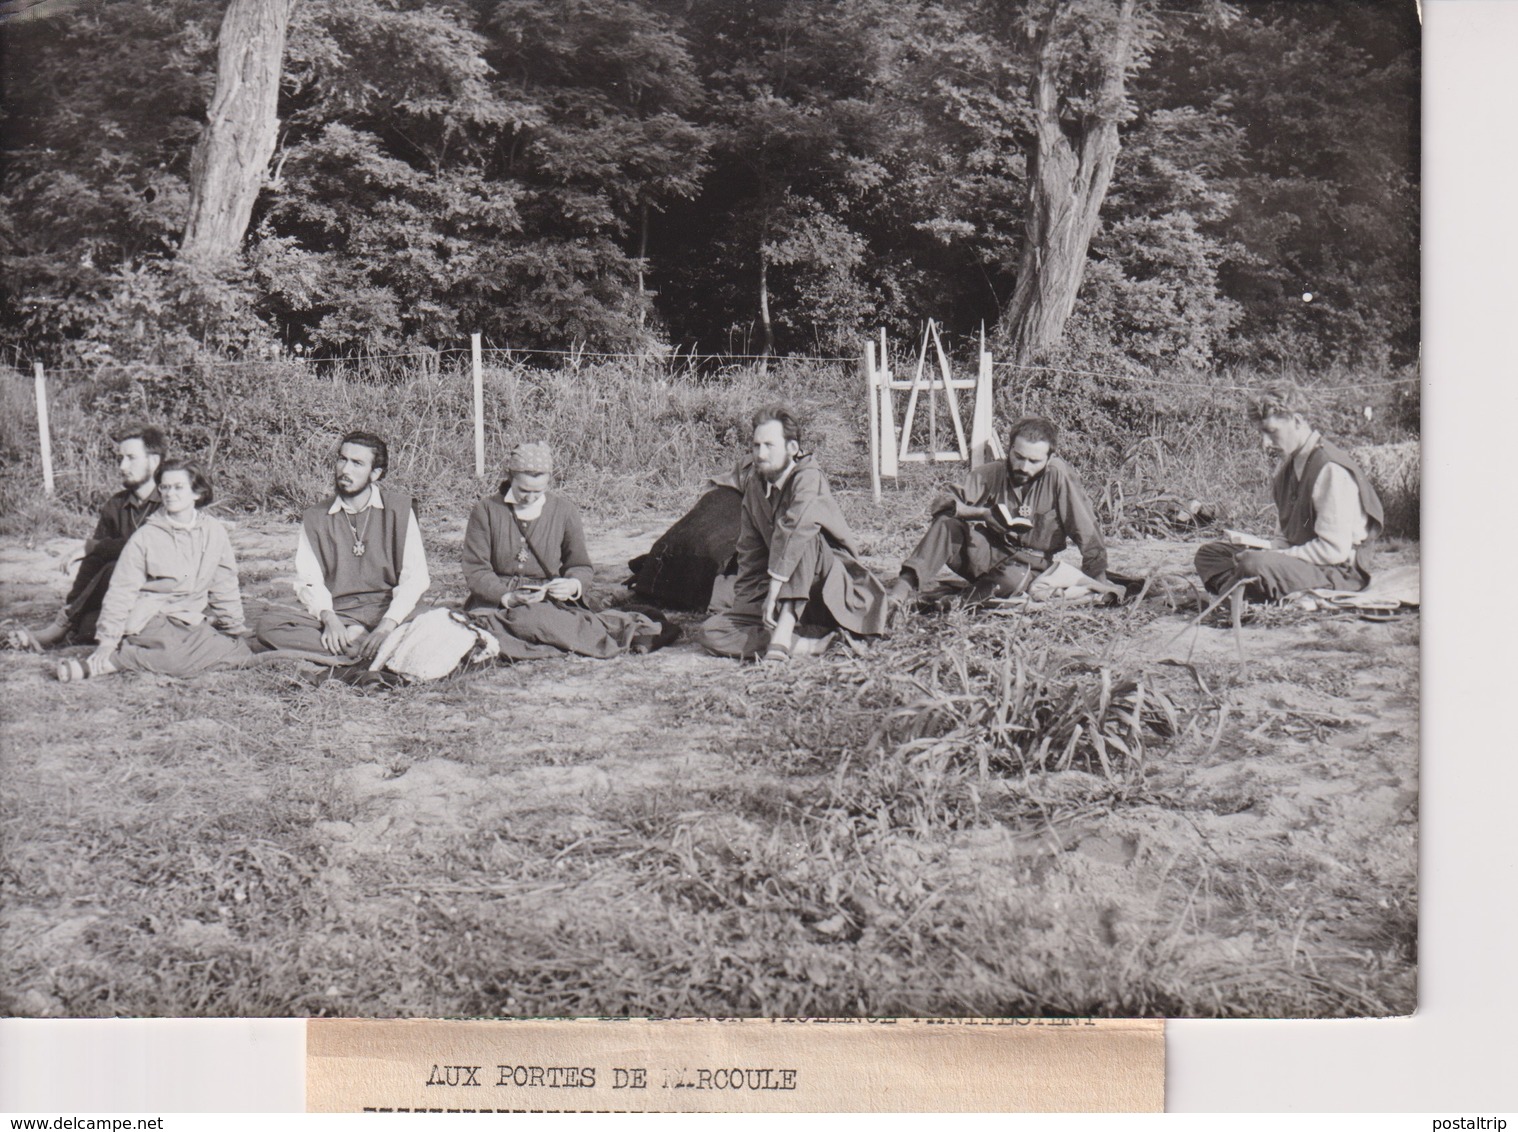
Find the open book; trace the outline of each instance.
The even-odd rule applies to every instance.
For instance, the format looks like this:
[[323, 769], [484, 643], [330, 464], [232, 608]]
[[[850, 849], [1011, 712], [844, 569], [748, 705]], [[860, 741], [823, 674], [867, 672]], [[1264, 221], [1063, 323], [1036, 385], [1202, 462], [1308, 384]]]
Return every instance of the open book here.
[[1032, 521], [1026, 517], [1017, 514], [1003, 502], [999, 502], [994, 505], [994, 510], [996, 517], [1004, 528], [1012, 532], [1020, 532], [1031, 530], [1033, 525]]
[[1266, 539], [1240, 531], [1224, 528], [1224, 536], [1230, 544], [1249, 549], [1272, 549], [1272, 543]]

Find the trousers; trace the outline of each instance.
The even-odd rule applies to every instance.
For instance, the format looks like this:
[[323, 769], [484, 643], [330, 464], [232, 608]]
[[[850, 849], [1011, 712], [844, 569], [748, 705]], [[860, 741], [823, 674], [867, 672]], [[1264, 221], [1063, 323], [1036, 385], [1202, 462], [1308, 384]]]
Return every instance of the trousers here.
[[81, 559], [60, 619], [68, 626], [67, 641], [72, 644], [89, 644], [95, 641], [99, 613], [116, 566], [116, 558], [95, 554], [87, 554]]
[[[702, 625], [697, 638], [706, 651], [717, 656], [747, 659], [763, 655], [769, 646], [771, 631], [763, 625], [762, 599], [757, 603], [753, 601], [736, 602], [727, 610], [713, 614]], [[802, 603], [797, 611], [797, 623], [827, 628], [833, 627], [834, 619], [828, 611], [822, 588], [833, 566], [835, 556], [825, 539], [817, 537], [808, 545], [793, 573], [781, 585], [777, 600]]]
[[245, 640], [218, 632], [209, 622], [203, 621], [194, 626], [183, 626], [159, 614], [139, 632], [124, 639], [111, 661], [119, 670], [146, 672], [183, 677], [218, 668], [238, 667], [248, 662], [252, 654]]
[[1242, 578], [1251, 577], [1258, 579], [1245, 586], [1245, 599], [1255, 601], [1276, 601], [1291, 594], [1313, 589], [1328, 589], [1358, 591], [1364, 589], [1370, 579], [1354, 563], [1332, 566], [1322, 566], [1273, 550], [1241, 548], [1226, 542], [1211, 542], [1199, 547], [1195, 557], [1195, 565], [1206, 589], [1213, 594], [1223, 594]]
[[934, 517], [924, 535], [902, 566], [902, 574], [910, 572], [916, 580], [918, 588], [933, 581], [944, 566], [974, 585], [972, 596], [988, 597], [1016, 595], [1026, 590], [1039, 569], [1009, 557], [1009, 551], [994, 545], [981, 527], [947, 514], [939, 514]]
[[[278, 607], [267, 610], [259, 616], [255, 624], [255, 637], [263, 647], [273, 650], [290, 650], [326, 654], [327, 650], [321, 639], [322, 628], [320, 619], [302, 610]], [[336, 612], [345, 625], [359, 624], [371, 631], [382, 619], [388, 605], [375, 603]], [[426, 611], [421, 606], [411, 616]]]

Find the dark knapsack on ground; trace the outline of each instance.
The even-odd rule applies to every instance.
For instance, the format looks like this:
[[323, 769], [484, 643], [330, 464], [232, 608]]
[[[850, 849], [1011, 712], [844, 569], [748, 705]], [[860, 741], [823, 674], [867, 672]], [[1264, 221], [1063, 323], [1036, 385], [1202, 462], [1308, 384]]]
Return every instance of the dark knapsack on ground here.
[[663, 608], [704, 612], [709, 603], [715, 579], [734, 555], [740, 526], [742, 493], [731, 486], [716, 486], [701, 497], [692, 509], [657, 540], [650, 551], [628, 563], [633, 575], [629, 586], [636, 594]]

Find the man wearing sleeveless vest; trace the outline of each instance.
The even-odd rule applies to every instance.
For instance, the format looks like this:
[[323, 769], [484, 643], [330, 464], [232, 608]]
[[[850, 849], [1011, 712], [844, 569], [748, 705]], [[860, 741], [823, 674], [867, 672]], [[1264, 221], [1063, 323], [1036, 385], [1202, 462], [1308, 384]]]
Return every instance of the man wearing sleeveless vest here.
[[1301, 394], [1287, 386], [1269, 389], [1249, 403], [1250, 418], [1261, 433], [1267, 450], [1281, 454], [1272, 487], [1283, 536], [1272, 549], [1245, 548], [1222, 541], [1201, 546], [1194, 563], [1208, 591], [1221, 595], [1245, 577], [1254, 579], [1245, 588], [1246, 599], [1271, 602], [1310, 589], [1361, 591], [1370, 583], [1373, 544], [1384, 524], [1382, 504], [1365, 474], [1344, 450], [1321, 436], [1304, 418]]
[[256, 637], [267, 648], [332, 654], [351, 663], [372, 658], [385, 638], [413, 613], [430, 584], [424, 549], [410, 497], [381, 483], [388, 464], [388, 447], [378, 435], [353, 431], [342, 439], [334, 466], [335, 494], [328, 500], [305, 511], [297, 544], [295, 591], [304, 611], [271, 610], [258, 619]]

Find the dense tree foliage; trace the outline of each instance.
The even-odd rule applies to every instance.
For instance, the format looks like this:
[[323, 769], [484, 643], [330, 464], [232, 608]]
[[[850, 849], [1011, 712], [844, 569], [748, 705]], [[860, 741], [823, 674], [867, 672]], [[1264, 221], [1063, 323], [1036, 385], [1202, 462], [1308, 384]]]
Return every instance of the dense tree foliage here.
[[[870, 326], [909, 331], [931, 315], [960, 333], [999, 327], [1006, 346], [1029, 340], [1030, 311], [1055, 310], [1063, 338], [1034, 345], [1086, 360], [1200, 366], [1236, 359], [1385, 364], [1417, 351], [1417, 28], [1410, 7], [1370, 2], [1045, 0], [299, 0], [287, 29], [275, 148], [240, 251], [228, 264], [179, 255], [192, 195], [192, 156], [215, 92], [221, 3], [44, 2], [4, 26], [4, 168], [0, 178], [0, 341], [30, 353], [151, 360], [195, 351], [306, 350], [327, 354], [455, 344], [476, 329], [496, 343], [535, 348], [851, 352]], [[1092, 189], [1063, 298], [1048, 286], [1053, 174]]]

